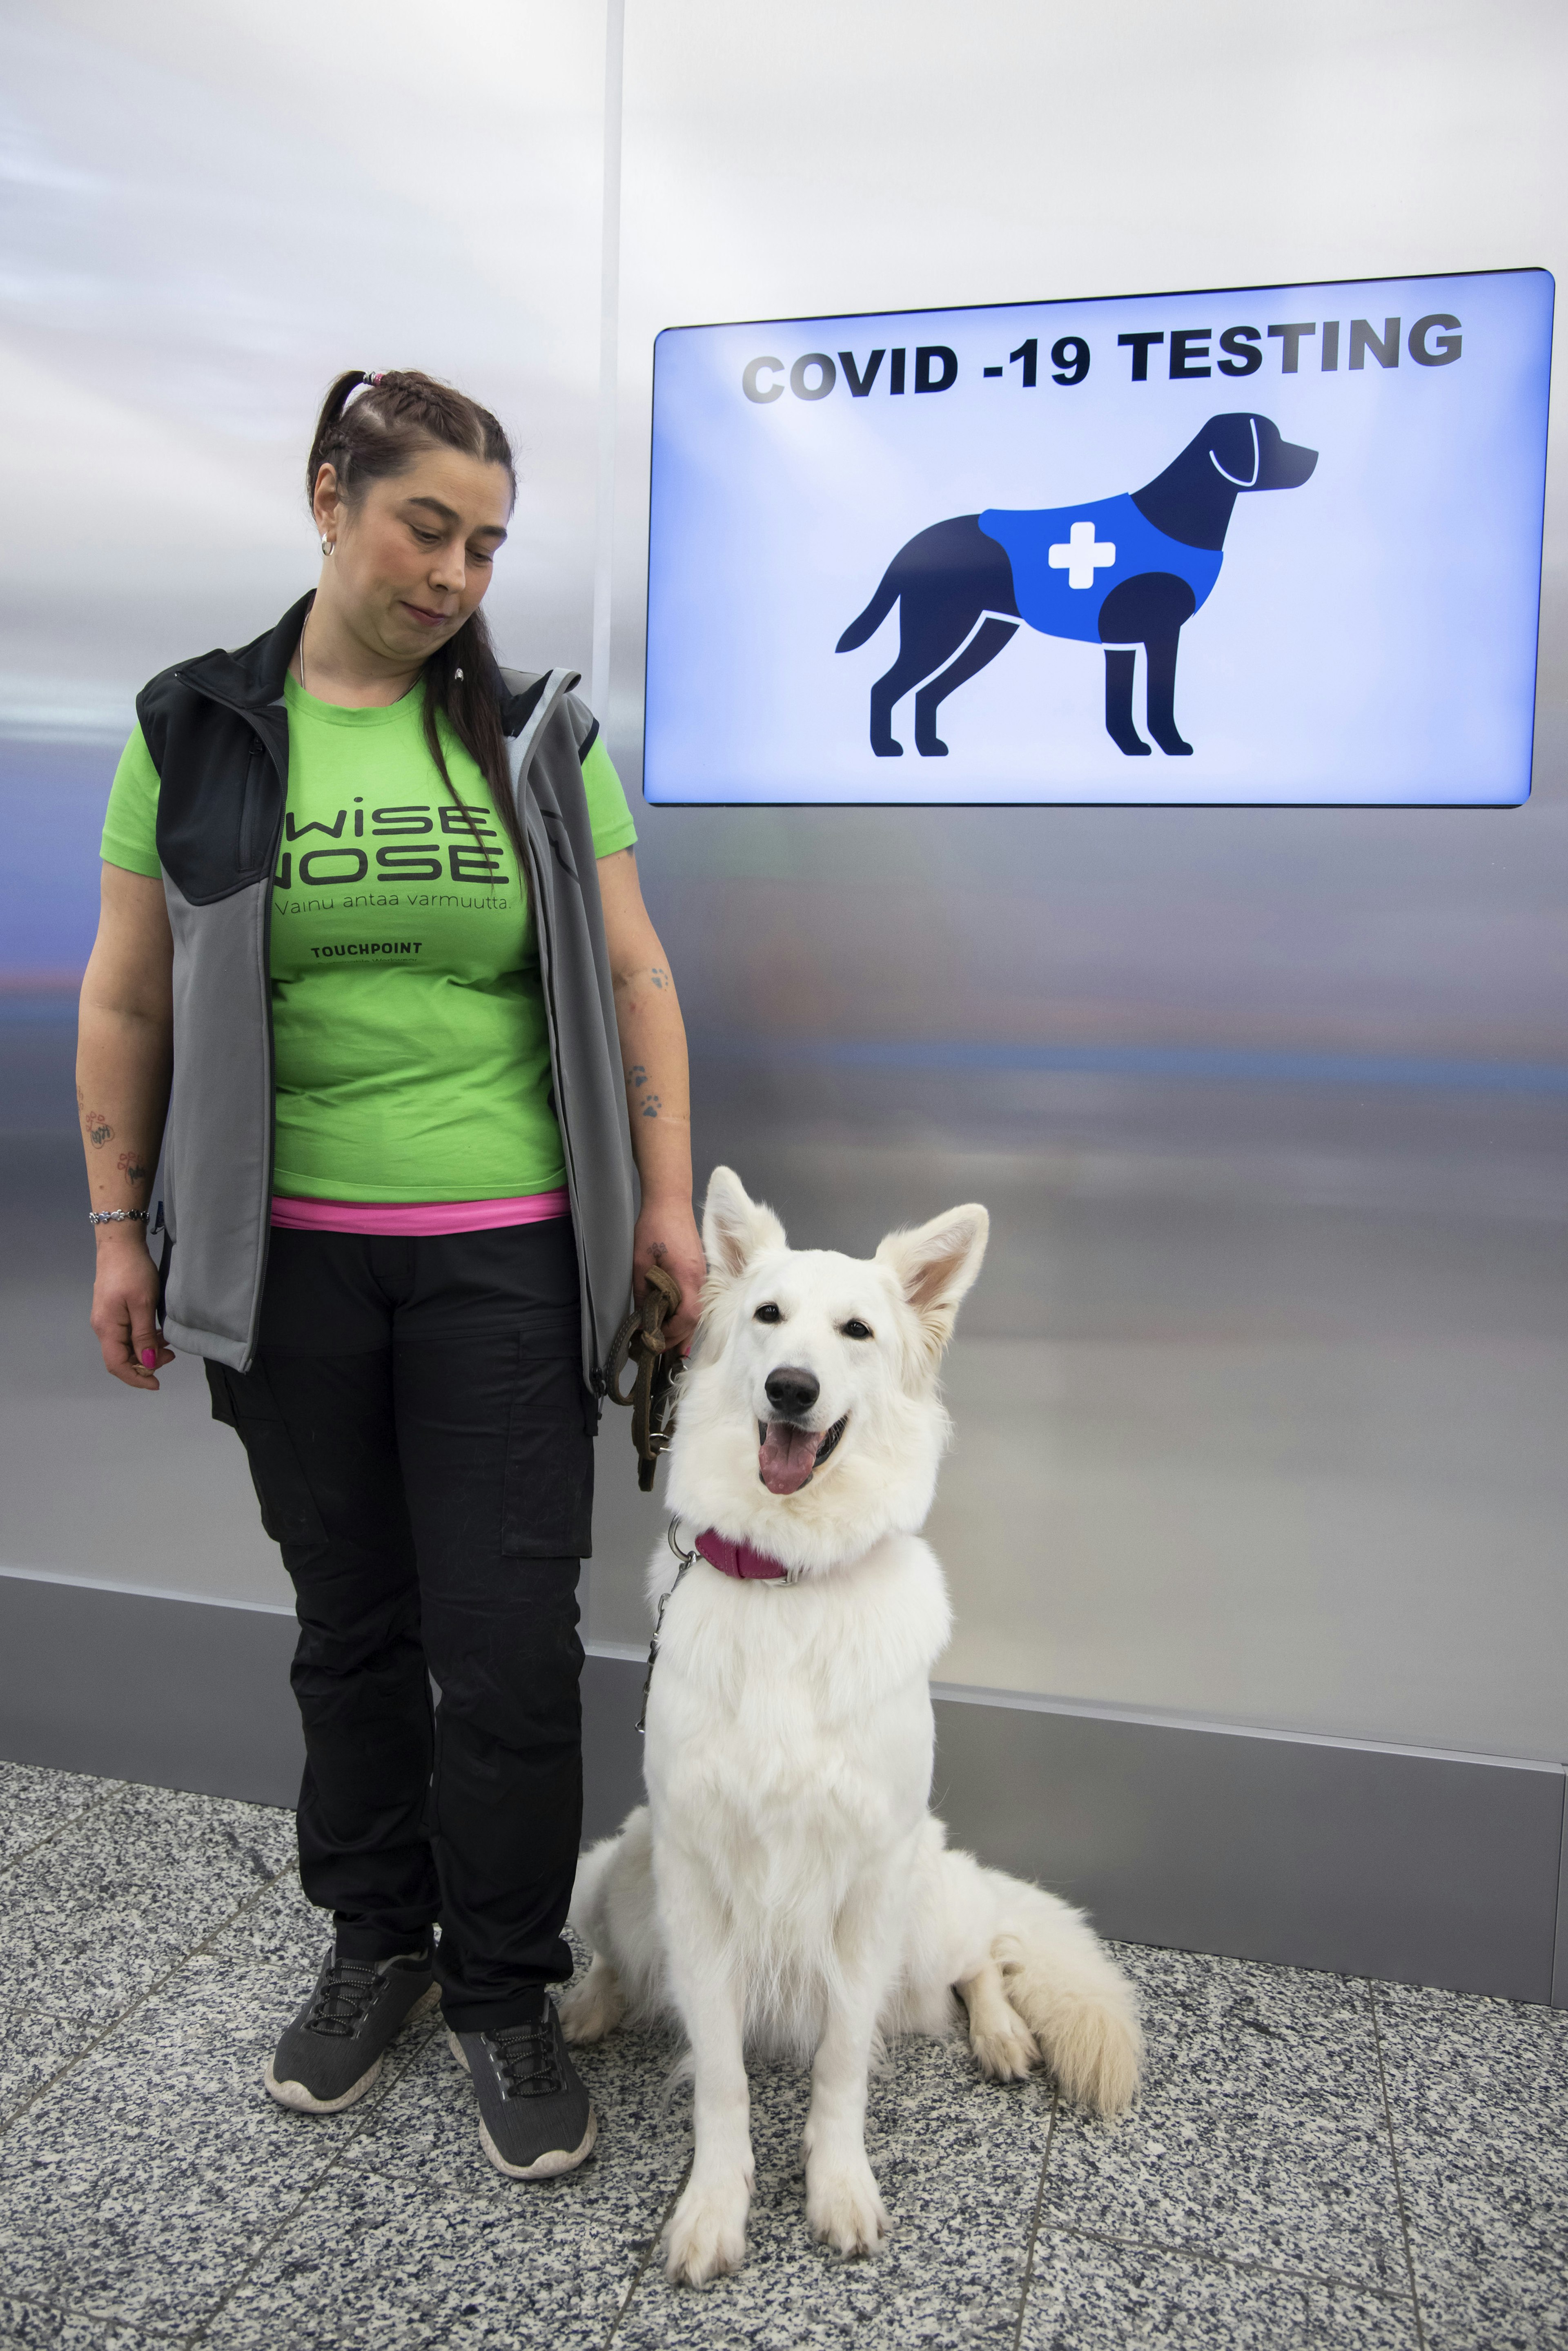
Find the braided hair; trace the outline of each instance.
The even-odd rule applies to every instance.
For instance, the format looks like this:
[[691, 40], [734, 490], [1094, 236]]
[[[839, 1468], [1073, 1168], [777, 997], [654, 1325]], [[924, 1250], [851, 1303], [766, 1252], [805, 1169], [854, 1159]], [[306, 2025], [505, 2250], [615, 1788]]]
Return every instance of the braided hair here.
[[[438, 444], [506, 469], [515, 499], [517, 482], [511, 445], [497, 418], [469, 397], [417, 370], [371, 373], [356, 370], [340, 375], [328, 392], [315, 430], [307, 465], [307, 496], [313, 503], [320, 467], [330, 464], [345, 501], [351, 509], [371, 481], [401, 474], [423, 450]], [[489, 786], [502, 825], [520, 862], [524, 852], [512, 791], [500, 707], [504, 688], [484, 612], [476, 609], [455, 634], [428, 656], [423, 666], [423, 727], [428, 749], [455, 805], [461, 806], [443, 751], [438, 724], [443, 717], [476, 764]]]

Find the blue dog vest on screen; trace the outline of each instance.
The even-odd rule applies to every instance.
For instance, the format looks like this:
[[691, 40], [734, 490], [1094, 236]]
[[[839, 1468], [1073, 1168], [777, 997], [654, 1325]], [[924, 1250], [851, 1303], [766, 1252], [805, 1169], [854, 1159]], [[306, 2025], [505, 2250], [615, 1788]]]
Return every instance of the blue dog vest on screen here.
[[1038, 632], [1099, 643], [1099, 614], [1111, 590], [1135, 576], [1155, 572], [1172, 574], [1190, 584], [1199, 608], [1212, 590], [1222, 565], [1222, 550], [1195, 548], [1155, 528], [1126, 496], [1056, 509], [988, 509], [978, 515], [979, 528], [1002, 547], [1010, 563], [1020, 617]]

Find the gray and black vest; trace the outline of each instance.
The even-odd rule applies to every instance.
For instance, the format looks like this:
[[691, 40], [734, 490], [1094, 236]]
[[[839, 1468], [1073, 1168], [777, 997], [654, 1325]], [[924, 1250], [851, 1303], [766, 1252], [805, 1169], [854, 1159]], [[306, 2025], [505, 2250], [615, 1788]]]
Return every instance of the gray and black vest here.
[[[172, 1345], [243, 1372], [254, 1354], [269, 1242], [274, 1152], [274, 1065], [269, 955], [272, 888], [283, 829], [289, 761], [284, 681], [311, 599], [302, 599], [268, 634], [236, 653], [215, 651], [156, 676], [137, 698], [137, 714], [161, 782], [156, 838], [173, 939], [173, 1081], [161, 1166], [166, 1231], [164, 1330]], [[560, 1130], [580, 1269], [584, 1374], [598, 1394], [612, 1335], [630, 1301], [633, 1208], [632, 1160], [593, 842], [580, 768], [598, 726], [571, 691], [577, 674], [557, 669], [542, 675], [504, 670], [503, 718], [537, 932], [552, 1070], [552, 1106]]]

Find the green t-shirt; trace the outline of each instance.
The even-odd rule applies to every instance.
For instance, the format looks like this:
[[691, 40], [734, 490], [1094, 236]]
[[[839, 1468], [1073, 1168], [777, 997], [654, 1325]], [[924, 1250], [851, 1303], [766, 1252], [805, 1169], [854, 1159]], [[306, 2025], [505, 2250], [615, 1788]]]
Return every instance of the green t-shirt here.
[[[270, 960], [276, 1065], [276, 1192], [308, 1198], [399, 1203], [507, 1197], [553, 1189], [566, 1182], [559, 1130], [549, 1102], [550, 1066], [534, 924], [523, 878], [478, 766], [443, 726], [442, 745], [460, 807], [445, 790], [423, 740], [422, 688], [390, 707], [353, 710], [322, 703], [287, 680], [290, 772], [283, 837], [272, 899]], [[154, 841], [159, 778], [139, 727], [121, 756], [110, 797], [100, 851], [105, 861], [152, 877], [162, 871]], [[598, 737], [582, 766], [595, 852], [601, 857], [631, 846], [636, 835], [620, 780]]]

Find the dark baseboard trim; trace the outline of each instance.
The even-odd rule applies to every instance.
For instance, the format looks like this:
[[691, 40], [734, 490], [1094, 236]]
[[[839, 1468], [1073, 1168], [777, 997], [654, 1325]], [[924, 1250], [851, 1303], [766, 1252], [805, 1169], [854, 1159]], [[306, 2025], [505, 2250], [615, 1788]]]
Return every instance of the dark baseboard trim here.
[[1541, 2002], [1551, 2001], [1559, 1920], [1565, 1781], [1561, 1770], [1358, 1744], [938, 1699], [937, 1803], [957, 1843], [974, 1845], [988, 1861], [1037, 1877], [1090, 1910], [1101, 1930], [1119, 1938]]
[[[938, 1694], [936, 1802], [956, 1843], [1083, 1904], [1104, 1933], [1124, 1939], [1568, 2006], [1568, 1875], [1562, 1769], [1103, 1714], [996, 1693]], [[0, 1572], [0, 1755], [10, 1760], [289, 1806], [304, 1759], [287, 1675], [295, 1630], [288, 1613], [110, 1589]], [[585, 1675], [585, 1841], [609, 1833], [641, 1795], [640, 1655], [590, 1654]]]
[[287, 1807], [297, 1801], [304, 1750], [287, 1677], [297, 1630], [292, 1614], [0, 1573], [0, 1754], [11, 1761]]

